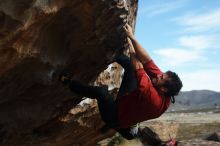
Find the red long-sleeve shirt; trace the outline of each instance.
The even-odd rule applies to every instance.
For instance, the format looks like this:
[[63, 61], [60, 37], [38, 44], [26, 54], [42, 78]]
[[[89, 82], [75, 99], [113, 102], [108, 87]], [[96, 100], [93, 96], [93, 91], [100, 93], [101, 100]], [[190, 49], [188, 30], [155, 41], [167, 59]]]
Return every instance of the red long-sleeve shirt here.
[[121, 128], [127, 128], [139, 122], [145, 121], [147, 120], [156, 118], [166, 111], [170, 104], [170, 98], [166, 98], [159, 95], [157, 91], [152, 84], [151, 81], [152, 78], [157, 76], [158, 74], [162, 74], [162, 73], [152, 60], [150, 62], [143, 64], [144, 68], [136, 70], [137, 79], [138, 87], [137, 89], [131, 92], [124, 95], [118, 102], [117, 111], [117, 115], [120, 129]]

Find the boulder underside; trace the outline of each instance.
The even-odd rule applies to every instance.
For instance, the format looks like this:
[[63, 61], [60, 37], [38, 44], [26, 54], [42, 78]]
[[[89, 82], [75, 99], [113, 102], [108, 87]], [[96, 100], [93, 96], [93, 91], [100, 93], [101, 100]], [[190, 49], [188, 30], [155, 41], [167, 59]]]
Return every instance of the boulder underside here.
[[[112, 135], [115, 131], [110, 131], [104, 134], [99, 133], [99, 129], [103, 124], [98, 112], [96, 103], [82, 107], [78, 107], [78, 103], [82, 102], [82, 97], [70, 92], [68, 88], [64, 86], [52, 78], [52, 74], [58, 70], [66, 70], [71, 73], [73, 78], [83, 82], [93, 84], [99, 75], [112, 63], [114, 56], [122, 53], [126, 48], [126, 39], [122, 29], [123, 24], [127, 22], [134, 27], [137, 10], [137, 0], [62, 0], [21, 0], [17, 1], [11, 0], [0, 0], [0, 106], [0, 138], [2, 145], [52, 145], [92, 145], [101, 139]], [[103, 84], [103, 79], [99, 79], [96, 84]], [[107, 81], [112, 84], [118, 85], [117, 81]], [[72, 114], [72, 109], [81, 109], [76, 112]], [[113, 79], [106, 77], [107, 75], [101, 75], [107, 80]], [[118, 65], [112, 65], [113, 70]]]

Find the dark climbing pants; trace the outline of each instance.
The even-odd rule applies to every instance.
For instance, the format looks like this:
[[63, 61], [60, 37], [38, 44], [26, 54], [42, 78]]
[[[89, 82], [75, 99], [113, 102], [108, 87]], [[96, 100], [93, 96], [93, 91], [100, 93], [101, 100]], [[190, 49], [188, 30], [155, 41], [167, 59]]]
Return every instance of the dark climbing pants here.
[[117, 121], [116, 116], [116, 104], [115, 102], [108, 92], [108, 90], [102, 87], [95, 86], [91, 86], [83, 84], [77, 81], [71, 81], [70, 86], [71, 91], [72, 91], [80, 95], [95, 99], [97, 99], [98, 103], [99, 111], [100, 109], [100, 114], [103, 120], [106, 124], [107, 125], [112, 128], [116, 126]]
[[85, 96], [89, 98], [93, 98], [97, 99], [100, 112], [101, 116], [103, 120], [109, 127], [114, 128], [117, 126], [117, 101], [123, 97], [122, 95], [135, 89], [137, 86], [136, 78], [130, 60], [127, 56], [121, 56], [117, 59], [117, 63], [119, 63], [124, 69], [124, 74], [120, 88], [118, 94], [116, 101], [113, 100], [113, 99], [106, 88], [95, 86], [91, 86], [83, 84], [77, 81], [72, 80], [69, 86], [71, 90], [72, 91], [80, 95]]

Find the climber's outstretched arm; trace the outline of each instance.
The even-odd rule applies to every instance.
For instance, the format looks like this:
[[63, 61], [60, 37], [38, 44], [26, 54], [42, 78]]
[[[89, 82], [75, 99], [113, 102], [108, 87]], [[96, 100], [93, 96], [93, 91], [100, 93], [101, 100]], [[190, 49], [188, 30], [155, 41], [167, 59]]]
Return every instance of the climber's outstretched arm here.
[[137, 55], [132, 44], [131, 40], [128, 38], [129, 49], [131, 62], [133, 67], [135, 70], [143, 68], [143, 66], [139, 59], [138, 60]]
[[136, 39], [133, 34], [132, 29], [130, 25], [126, 24], [124, 27], [124, 29], [127, 35], [130, 39], [133, 45], [135, 51], [138, 58], [142, 63], [143, 64], [150, 61], [151, 59], [151, 58], [147, 51], [140, 45]]

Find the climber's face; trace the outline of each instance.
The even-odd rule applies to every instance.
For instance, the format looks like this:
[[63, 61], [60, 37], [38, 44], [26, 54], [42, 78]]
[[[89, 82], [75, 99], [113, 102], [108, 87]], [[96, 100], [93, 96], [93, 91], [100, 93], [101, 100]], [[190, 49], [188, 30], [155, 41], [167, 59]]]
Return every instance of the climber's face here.
[[165, 88], [164, 84], [165, 86], [165, 84], [169, 79], [169, 78], [168, 74], [164, 73], [162, 74], [157, 75], [157, 77], [153, 78], [152, 79], [152, 84], [153, 84], [155, 88], [161, 92], [167, 92], [168, 90], [169, 89]]
[[169, 76], [165, 73], [161, 74], [157, 75], [158, 76], [152, 79], [152, 84], [157, 87], [159, 87], [163, 86], [166, 82], [167, 81], [169, 80]]

